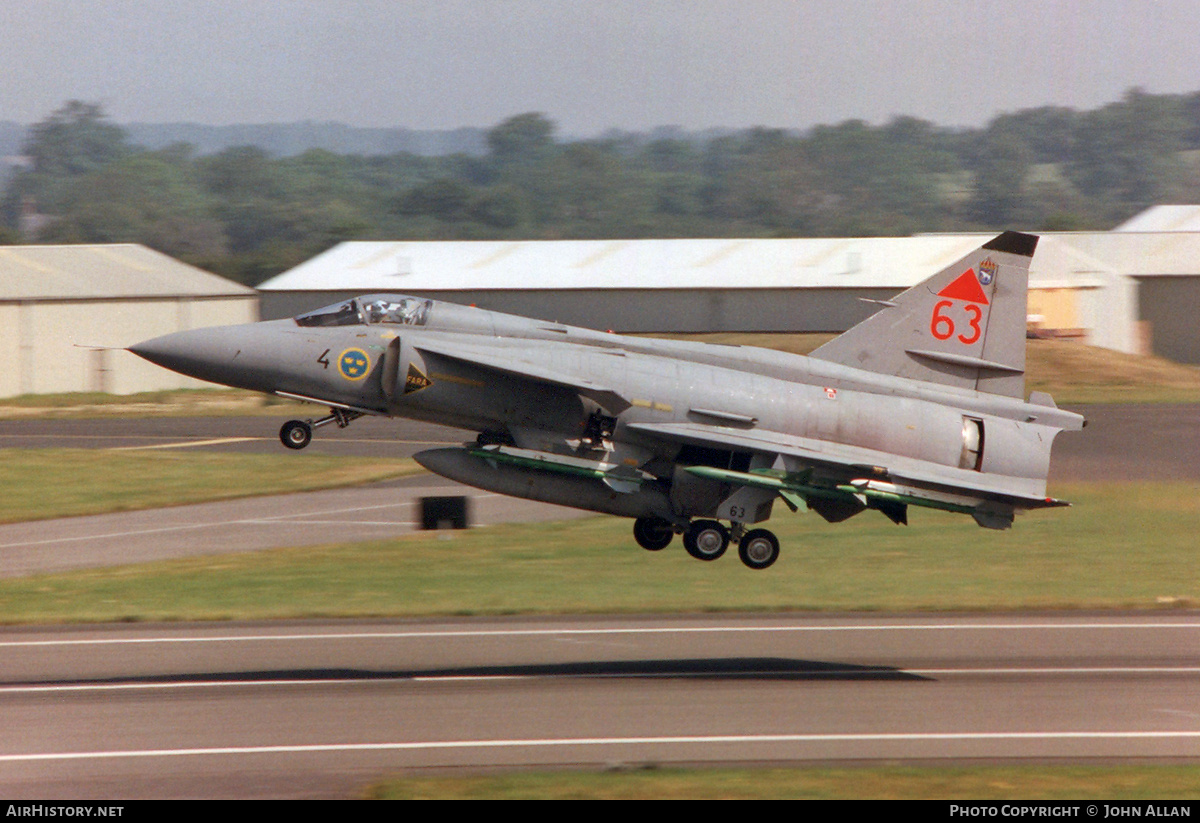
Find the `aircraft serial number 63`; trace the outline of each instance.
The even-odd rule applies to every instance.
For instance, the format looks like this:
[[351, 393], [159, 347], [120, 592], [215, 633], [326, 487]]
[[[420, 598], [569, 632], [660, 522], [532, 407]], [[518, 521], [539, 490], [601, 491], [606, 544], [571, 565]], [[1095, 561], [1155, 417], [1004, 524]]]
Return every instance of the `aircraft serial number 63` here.
[[291, 319], [175, 333], [134, 345], [129, 350], [164, 367], [201, 379], [325, 405], [331, 414], [313, 421], [287, 421], [279, 432], [284, 445], [297, 450], [309, 444], [314, 429], [332, 422], [343, 427], [365, 414], [439, 422], [479, 432], [475, 443], [420, 452], [415, 458], [425, 467], [448, 478], [495, 492], [634, 518], [634, 537], [647, 550], [664, 549], [678, 533], [690, 555], [713, 561], [734, 541], [746, 566], [765, 569], [779, 557], [779, 541], [763, 524], [778, 499], [794, 511], [803, 506], [836, 523], [871, 508], [903, 525], [910, 505], [966, 513], [984, 528], [1008, 529], [1017, 510], [1067, 505], [1045, 495], [1052, 441], [1061, 430], [1081, 430], [1085, 421], [1040, 392], [1024, 399], [1027, 272], [1038, 237], [1007, 231], [934, 276], [899, 295], [865, 321], [804, 357], [754, 348], [632, 338], [404, 295], [364, 296]]

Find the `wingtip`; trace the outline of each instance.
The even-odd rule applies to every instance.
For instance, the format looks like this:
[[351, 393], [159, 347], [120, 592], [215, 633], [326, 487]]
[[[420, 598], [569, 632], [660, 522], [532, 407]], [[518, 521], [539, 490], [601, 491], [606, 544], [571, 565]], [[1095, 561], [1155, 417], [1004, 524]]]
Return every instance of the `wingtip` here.
[[1009, 253], [1032, 258], [1039, 240], [1038, 236], [1012, 231], [1006, 231], [984, 245], [983, 249]]

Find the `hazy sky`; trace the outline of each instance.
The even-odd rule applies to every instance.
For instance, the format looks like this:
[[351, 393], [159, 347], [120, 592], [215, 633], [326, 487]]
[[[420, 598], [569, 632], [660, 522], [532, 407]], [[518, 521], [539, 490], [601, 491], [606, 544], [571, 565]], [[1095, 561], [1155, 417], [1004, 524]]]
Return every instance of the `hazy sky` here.
[[676, 124], [689, 128], [765, 126], [802, 127], [860, 117], [876, 124], [905, 113], [946, 125], [982, 125], [998, 112], [1049, 104], [1090, 109], [1119, 98], [1134, 85], [1155, 93], [1200, 91], [1200, 4], [1193, 0], [708, 0], [2, 0], [0, 15], [0, 120], [35, 123], [70, 99], [99, 102], [115, 121], [229, 123], [310, 120], [423, 129], [492, 125], [516, 113], [542, 111], [568, 136]]

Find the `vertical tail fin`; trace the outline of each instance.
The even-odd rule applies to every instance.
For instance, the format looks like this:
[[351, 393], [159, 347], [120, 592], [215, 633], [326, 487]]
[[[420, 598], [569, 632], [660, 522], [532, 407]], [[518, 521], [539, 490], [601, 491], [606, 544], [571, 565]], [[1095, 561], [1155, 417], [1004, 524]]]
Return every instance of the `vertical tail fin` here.
[[1024, 387], [1028, 270], [1039, 237], [1015, 232], [1005, 232], [955, 263], [889, 301], [884, 309], [812, 352], [812, 357], [874, 372], [1006, 396], [1023, 397]]

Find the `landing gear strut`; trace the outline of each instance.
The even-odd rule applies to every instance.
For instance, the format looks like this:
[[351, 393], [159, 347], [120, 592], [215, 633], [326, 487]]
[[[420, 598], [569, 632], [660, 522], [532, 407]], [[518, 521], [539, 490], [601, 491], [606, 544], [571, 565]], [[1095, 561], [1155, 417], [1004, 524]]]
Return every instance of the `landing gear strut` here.
[[291, 420], [282, 425], [280, 432], [280, 439], [283, 445], [291, 449], [303, 449], [311, 442], [314, 429], [333, 423], [337, 424], [339, 428], [346, 428], [351, 421], [363, 416], [362, 412], [331, 408], [330, 415], [311, 421]]

